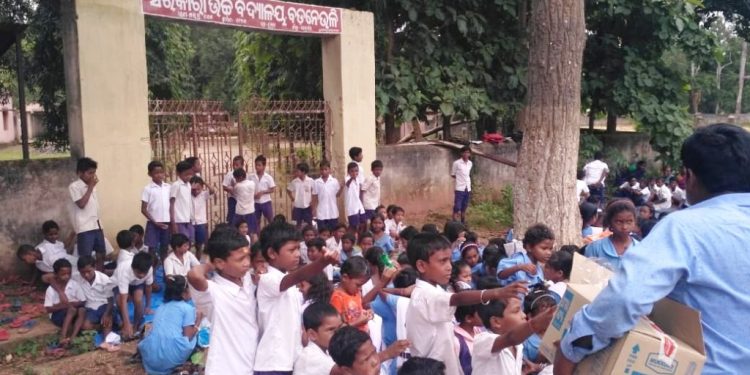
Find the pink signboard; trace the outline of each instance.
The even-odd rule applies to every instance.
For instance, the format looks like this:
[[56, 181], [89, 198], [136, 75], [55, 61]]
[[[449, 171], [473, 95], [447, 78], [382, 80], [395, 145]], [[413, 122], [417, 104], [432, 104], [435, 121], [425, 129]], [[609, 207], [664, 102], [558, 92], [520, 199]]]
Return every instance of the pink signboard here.
[[203, 22], [235, 27], [301, 34], [340, 34], [342, 29], [340, 8], [335, 8], [270, 0], [142, 0], [142, 7], [145, 15], [188, 21]]

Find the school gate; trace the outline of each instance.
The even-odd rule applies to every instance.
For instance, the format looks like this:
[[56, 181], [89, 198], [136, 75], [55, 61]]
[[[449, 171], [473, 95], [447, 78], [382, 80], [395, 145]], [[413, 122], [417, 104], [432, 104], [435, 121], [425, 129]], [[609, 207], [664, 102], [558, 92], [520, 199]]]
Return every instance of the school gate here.
[[[320, 155], [329, 155], [335, 174], [343, 176], [349, 147], [363, 147], [366, 165], [375, 158], [375, 84], [374, 25], [372, 13], [270, 0], [61, 0], [61, 35], [63, 42], [69, 138], [73, 157], [89, 156], [99, 162], [97, 191], [102, 204], [101, 221], [110, 240], [117, 231], [143, 220], [138, 203], [143, 187], [149, 182], [145, 166], [155, 155], [171, 164], [177, 158], [195, 154], [206, 164], [204, 175], [214, 187], [218, 187], [218, 177], [228, 171], [227, 159], [241, 150], [249, 161], [258, 153], [253, 147], [264, 149], [269, 156], [278, 151], [270, 166], [281, 191], [288, 179], [282, 176], [296, 160], [307, 158], [312, 162]], [[320, 38], [322, 52], [323, 94], [329, 116], [326, 141], [317, 143], [306, 140], [317, 137], [301, 131], [299, 136], [279, 130], [277, 119], [285, 109], [268, 105], [265, 115], [247, 110], [248, 121], [253, 116], [265, 119], [266, 133], [248, 130], [246, 141], [240, 142], [242, 124], [248, 123], [249, 129], [262, 127], [245, 122], [241, 111], [235, 116], [227, 116], [222, 108], [208, 102], [194, 103], [180, 109], [178, 104], [150, 104], [148, 98], [144, 17], [160, 17], [178, 22], [212, 24], [226, 27]], [[223, 215], [223, 194], [219, 193], [212, 206], [212, 222]], [[287, 201], [280, 190], [275, 197], [277, 204]], [[297, 121], [305, 123], [307, 117], [299, 117]], [[302, 111], [312, 118], [318, 114]], [[278, 212], [287, 212], [287, 208], [279, 207]]]
[[196, 100], [153, 100], [149, 102], [149, 126], [153, 159], [164, 162], [169, 182], [176, 180], [175, 165], [189, 156], [200, 157], [203, 166], [201, 177], [217, 193], [209, 200], [208, 219], [210, 228], [226, 220], [226, 195], [222, 190], [223, 177], [232, 169], [232, 159], [237, 155], [242, 155], [246, 161], [245, 168], [248, 174], [254, 173], [254, 158], [263, 154], [267, 160], [266, 172], [273, 176], [277, 187], [272, 197], [274, 212], [290, 218], [292, 205], [286, 194], [287, 184], [291, 181], [297, 164], [304, 162], [310, 166], [313, 176], [321, 159], [330, 160], [330, 109], [325, 101], [274, 101], [254, 99], [244, 104], [238, 114], [233, 116], [218, 101]]

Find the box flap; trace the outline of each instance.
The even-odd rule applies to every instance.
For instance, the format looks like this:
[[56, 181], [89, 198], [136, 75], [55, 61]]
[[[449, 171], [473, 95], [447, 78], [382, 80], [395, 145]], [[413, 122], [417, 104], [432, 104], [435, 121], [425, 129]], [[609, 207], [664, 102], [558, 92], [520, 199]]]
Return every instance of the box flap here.
[[664, 332], [686, 343], [701, 354], [705, 355], [703, 335], [701, 323], [700, 312], [680, 303], [668, 298], [664, 298], [655, 304], [650, 317]]
[[609, 279], [615, 274], [612, 271], [608, 269], [596, 262], [582, 255], [575, 253], [571, 272], [570, 283], [583, 284], [606, 284]]
[[605, 284], [581, 284], [569, 283], [567, 286], [567, 290], [571, 290], [580, 295], [589, 303], [595, 299], [595, 298], [601, 291], [604, 288]]

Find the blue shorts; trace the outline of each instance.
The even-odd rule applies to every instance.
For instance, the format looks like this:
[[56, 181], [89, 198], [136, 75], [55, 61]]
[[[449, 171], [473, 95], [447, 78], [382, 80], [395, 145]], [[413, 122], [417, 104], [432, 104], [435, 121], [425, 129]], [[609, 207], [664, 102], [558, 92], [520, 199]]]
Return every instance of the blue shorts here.
[[195, 235], [195, 244], [200, 244], [202, 245], [206, 243], [208, 238], [208, 225], [206, 224], [198, 224], [193, 226]]
[[61, 327], [64, 323], [65, 318], [68, 310], [66, 309], [62, 309], [64, 310], [59, 310], [52, 313], [50, 317], [50, 319], [56, 326]]
[[177, 231], [177, 232], [182, 234], [186, 236], [190, 241], [190, 242], [194, 242], [195, 235], [193, 225], [190, 223], [176, 223]]
[[107, 304], [103, 304], [96, 309], [86, 308], [86, 320], [92, 323], [96, 324], [100, 324], [105, 314], [107, 308]]
[[240, 223], [245, 222], [248, 226], [248, 233], [258, 233], [258, 226], [257, 219], [255, 213], [245, 215], [241, 215], [235, 214], [234, 218], [232, 222], [232, 226], [237, 227]]
[[308, 224], [312, 224], [313, 213], [312, 212], [312, 207], [300, 208], [294, 207], [292, 211], [292, 220], [295, 221], [298, 226], [301, 226], [303, 223]]
[[[144, 237], [144, 244], [148, 247], [154, 249], [160, 248], [165, 250], [169, 245], [170, 237], [170, 233], [168, 228], [164, 229], [159, 228], [154, 222], [148, 221], [146, 225]], [[165, 224], [169, 225], [169, 223], [160, 223]]]
[[318, 231], [325, 229], [332, 231], [335, 229], [335, 228], [339, 223], [338, 219], [329, 219], [325, 220], [316, 220], [317, 222]]
[[365, 215], [365, 220], [372, 220], [376, 215], [376, 210], [367, 210], [366, 208], [365, 212], [364, 217]]
[[77, 245], [79, 256], [83, 256], [90, 255], [94, 252], [104, 255], [106, 251], [106, 247], [103, 232], [100, 228], [94, 230], [88, 231], [77, 234]]
[[228, 223], [232, 223], [236, 210], [237, 200], [233, 197], [228, 197], [227, 200], [227, 215], [226, 222]]
[[273, 217], [273, 207], [272, 200], [264, 203], [255, 203], [255, 212], [258, 225], [261, 223], [261, 218], [264, 216], [268, 224], [271, 222]]
[[464, 212], [467, 210], [469, 204], [471, 193], [468, 191], [455, 191], [454, 199], [453, 213]]
[[364, 213], [360, 214], [351, 215], [347, 217], [349, 225], [349, 227], [354, 229], [356, 230], [359, 225], [363, 223], [366, 223], [366, 218]]

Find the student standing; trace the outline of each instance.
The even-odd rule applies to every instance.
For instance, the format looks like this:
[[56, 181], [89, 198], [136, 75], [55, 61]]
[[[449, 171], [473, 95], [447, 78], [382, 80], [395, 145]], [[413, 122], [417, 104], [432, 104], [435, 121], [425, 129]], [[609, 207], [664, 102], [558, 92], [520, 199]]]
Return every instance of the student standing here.
[[235, 215], [232, 222], [235, 227], [242, 223], [247, 223], [248, 228], [248, 232], [254, 235], [258, 232], [258, 227], [257, 218], [255, 214], [255, 198], [256, 186], [252, 181], [248, 179], [244, 169], [240, 168], [234, 171], [233, 175], [236, 182], [232, 190], [236, 201]]
[[176, 164], [176, 172], [178, 176], [178, 180], [171, 185], [170, 192], [170, 222], [172, 234], [181, 233], [188, 237], [192, 242], [194, 238], [193, 228], [191, 222], [193, 207], [190, 180], [194, 175], [189, 163], [183, 161]]
[[376, 160], [371, 163], [372, 175], [365, 178], [362, 184], [362, 202], [365, 213], [366, 220], [370, 220], [376, 215], [376, 208], [380, 205], [381, 187], [380, 177], [383, 170], [383, 164], [381, 160]]
[[324, 160], [320, 164], [320, 177], [316, 179], [314, 184], [312, 201], [313, 211], [316, 216], [317, 225], [319, 230], [327, 229], [332, 231], [338, 223], [339, 215], [337, 200], [341, 193], [341, 187], [337, 179], [329, 174], [331, 173], [330, 163]]
[[357, 162], [350, 162], [347, 167], [348, 177], [345, 184], [346, 188], [345, 202], [346, 212], [350, 230], [357, 231], [364, 216], [364, 210], [361, 199], [361, 185], [359, 181], [359, 168]]
[[196, 257], [200, 260], [202, 257], [202, 250], [208, 238], [208, 214], [207, 209], [209, 198], [215, 194], [214, 190], [208, 185], [206, 185], [202, 178], [198, 176], [193, 176], [190, 181], [193, 206], [193, 213], [192, 222], [194, 229], [195, 236], [194, 240], [196, 252]]
[[97, 262], [97, 269], [102, 270], [104, 257], [106, 250], [104, 236], [99, 219], [99, 203], [95, 187], [99, 182], [96, 172], [98, 166], [96, 161], [86, 157], [77, 160], [77, 169], [78, 179], [69, 185], [69, 192], [72, 202], [73, 223], [77, 234], [77, 245], [79, 256], [90, 255], [95, 251]]
[[289, 197], [293, 203], [292, 218], [296, 223], [297, 228], [300, 229], [308, 224], [312, 224], [313, 220], [312, 203], [312, 199], [314, 180], [307, 175], [309, 171], [309, 166], [305, 163], [299, 163], [295, 170], [295, 177], [288, 186], [287, 191]]
[[461, 223], [465, 223], [465, 214], [470, 201], [471, 189], [471, 179], [470, 175], [473, 164], [470, 158], [471, 154], [471, 150], [469, 146], [465, 146], [460, 149], [461, 158], [455, 161], [452, 166], [451, 173], [451, 177], [455, 179], [454, 203], [453, 210], [453, 220], [458, 221], [460, 217]]
[[158, 161], [152, 161], [147, 166], [148, 174], [153, 180], [144, 188], [141, 199], [141, 212], [147, 220], [144, 238], [144, 244], [148, 246], [150, 254], [157, 256], [162, 260], [166, 258], [169, 243], [170, 205], [170, 197], [171, 187], [169, 183], [164, 182], [165, 172], [163, 164]]
[[254, 165], [256, 173], [250, 176], [250, 180], [254, 183], [256, 188], [255, 197], [255, 206], [256, 222], [258, 227], [261, 227], [261, 220], [264, 216], [266, 220], [266, 225], [271, 223], [273, 216], [273, 207], [271, 194], [275, 191], [276, 185], [272, 176], [265, 172], [267, 160], [263, 155], [258, 155], [254, 161]]
[[236, 182], [233, 175], [234, 171], [244, 167], [244, 158], [240, 155], [238, 155], [233, 158], [232, 163], [232, 168], [225, 176], [223, 180], [222, 185], [223, 190], [227, 193], [227, 211], [226, 222], [231, 223], [234, 219], [236, 206], [237, 202], [233, 194], [233, 189]]

